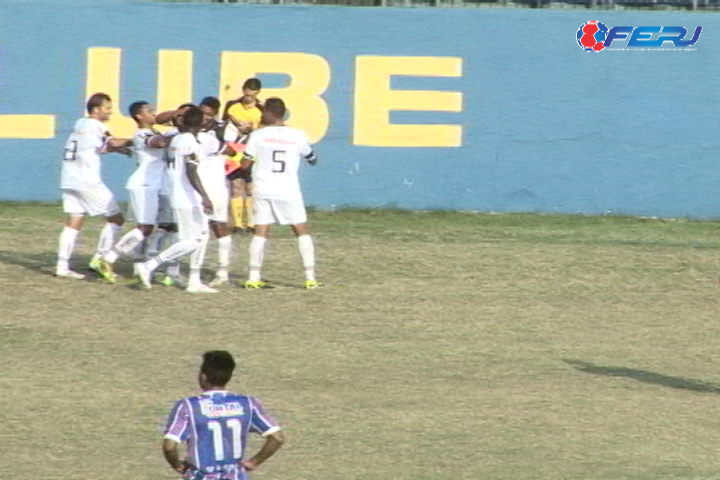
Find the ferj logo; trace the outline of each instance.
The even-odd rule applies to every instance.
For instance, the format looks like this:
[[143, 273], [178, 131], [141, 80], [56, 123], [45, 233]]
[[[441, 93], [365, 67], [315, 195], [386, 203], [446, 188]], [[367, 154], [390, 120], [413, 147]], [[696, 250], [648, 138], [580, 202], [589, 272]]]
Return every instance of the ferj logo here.
[[[680, 26], [616, 26], [609, 29], [606, 25], [593, 19], [581, 25], [576, 34], [578, 44], [583, 50], [591, 52], [598, 52], [606, 49], [611, 50], [697, 50], [693, 48], [689, 48], [697, 42], [702, 31], [702, 26], [696, 27], [691, 39], [687, 40], [688, 29]], [[665, 42], [671, 42], [672, 46], [665, 46]]]

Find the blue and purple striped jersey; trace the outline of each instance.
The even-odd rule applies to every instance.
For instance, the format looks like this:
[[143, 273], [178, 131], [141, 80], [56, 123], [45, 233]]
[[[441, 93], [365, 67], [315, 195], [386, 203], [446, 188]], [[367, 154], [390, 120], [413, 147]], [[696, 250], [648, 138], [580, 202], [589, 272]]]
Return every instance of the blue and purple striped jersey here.
[[225, 391], [209, 391], [197, 396], [184, 398], [176, 403], [169, 417], [164, 437], [180, 443], [187, 443], [187, 462], [194, 467], [187, 472], [186, 478], [210, 480], [243, 480], [245, 475], [238, 465], [243, 458], [248, 432], [254, 432], [266, 436], [281, 430], [275, 421], [265, 413], [258, 399]]

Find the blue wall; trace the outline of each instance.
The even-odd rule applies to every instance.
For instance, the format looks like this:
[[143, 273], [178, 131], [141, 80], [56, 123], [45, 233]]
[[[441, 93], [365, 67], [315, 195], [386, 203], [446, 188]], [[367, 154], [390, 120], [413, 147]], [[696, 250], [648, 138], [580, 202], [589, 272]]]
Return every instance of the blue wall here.
[[[74, 121], [83, 114], [87, 47], [123, 47], [122, 106], [136, 99], [155, 100], [157, 49], [186, 49], [194, 51], [194, 99], [218, 94], [220, 51], [303, 52], [324, 56], [332, 69], [332, 80], [324, 97], [330, 108], [330, 127], [316, 147], [322, 164], [302, 172], [307, 203], [321, 207], [346, 205], [371, 207], [389, 205], [414, 209], [455, 209], [503, 212], [518, 211], [663, 216], [720, 217], [720, 171], [717, 166], [720, 54], [719, 15], [667, 12], [626, 12], [501, 9], [395, 9], [213, 5], [33, 2], [0, 4], [0, 114], [55, 114], [57, 127], [53, 139], [0, 139], [0, 200], [59, 200], [58, 182], [62, 147]], [[392, 89], [462, 91], [464, 108], [460, 113], [392, 112], [392, 123], [442, 123], [463, 125], [462, 146], [425, 148], [369, 147], [352, 145], [356, 55], [462, 57], [462, 78], [393, 77]], [[681, 25], [689, 29], [704, 26], [695, 51], [626, 51], [587, 53], [578, 48], [574, 35], [581, 24], [594, 18], [608, 25]], [[107, 155], [103, 169], [108, 185], [124, 200], [123, 186], [133, 167], [124, 156]], [[249, 45], [238, 32], [250, 25], [256, 30]]]

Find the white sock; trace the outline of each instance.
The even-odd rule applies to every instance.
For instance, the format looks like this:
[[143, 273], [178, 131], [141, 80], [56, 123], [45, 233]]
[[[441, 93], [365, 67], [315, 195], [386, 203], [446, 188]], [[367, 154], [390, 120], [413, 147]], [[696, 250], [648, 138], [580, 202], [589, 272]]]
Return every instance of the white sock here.
[[132, 257], [134, 262], [138, 263], [139, 262], [144, 262], [147, 258], [146, 254], [147, 246], [147, 237], [144, 237], [142, 241], [135, 246], [130, 253]]
[[[178, 259], [172, 259], [167, 262], [166, 274], [171, 276], [176, 277], [180, 274], [180, 267]], [[166, 232], [164, 238], [166, 249], [173, 245], [179, 241], [179, 236], [178, 232]]]
[[224, 237], [218, 238], [218, 272], [224, 272], [227, 274], [230, 258], [232, 246], [232, 239], [229, 235]]
[[152, 272], [163, 263], [173, 261], [183, 256], [195, 252], [200, 246], [200, 242], [194, 239], [178, 241], [163, 251], [154, 258], [144, 263], [150, 272]]
[[190, 270], [188, 280], [188, 284], [197, 283], [201, 283], [200, 275], [210, 235], [206, 234], [201, 236], [199, 240], [201, 246], [194, 251], [193, 251], [190, 257]]
[[58, 250], [57, 267], [56, 267], [58, 271], [64, 271], [69, 270], [69, 260], [73, 251], [76, 239], [79, 233], [79, 231], [66, 226], [61, 233], [59, 240]]
[[254, 282], [261, 280], [261, 271], [264, 255], [264, 249], [266, 242], [266, 237], [253, 236], [249, 246], [249, 281]]
[[107, 222], [103, 228], [100, 236], [95, 255], [93, 256], [93, 260], [99, 259], [107, 252], [112, 248], [114, 242], [114, 238], [116, 233], [120, 228], [118, 225], [110, 222]]
[[146, 250], [148, 257], [152, 258], [158, 255], [162, 248], [163, 241], [164, 241], [169, 233], [165, 229], [156, 228], [147, 239], [147, 248]]
[[110, 263], [114, 263], [119, 257], [127, 254], [141, 244], [144, 238], [143, 232], [136, 227], [128, 232], [119, 240], [116, 245], [103, 255], [103, 259]]
[[301, 256], [305, 273], [305, 277], [307, 281], [315, 281], [315, 275], [314, 271], [315, 263], [315, 256], [313, 240], [311, 236], [306, 234], [298, 237], [298, 246]]

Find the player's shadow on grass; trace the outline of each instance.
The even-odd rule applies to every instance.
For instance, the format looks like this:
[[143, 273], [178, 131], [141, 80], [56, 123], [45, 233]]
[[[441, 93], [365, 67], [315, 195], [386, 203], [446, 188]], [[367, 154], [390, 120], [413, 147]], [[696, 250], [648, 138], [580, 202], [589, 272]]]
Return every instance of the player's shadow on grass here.
[[582, 372], [598, 375], [613, 377], [623, 377], [632, 379], [640, 382], [672, 388], [692, 391], [702, 393], [709, 393], [720, 394], [720, 384], [690, 378], [670, 376], [654, 372], [624, 367], [604, 366], [598, 365], [588, 362], [572, 359], [563, 359], [563, 362]]
[[14, 251], [4, 251], [0, 250], [0, 263], [19, 266], [39, 273], [52, 275], [54, 273], [56, 258], [52, 253], [26, 253]]

